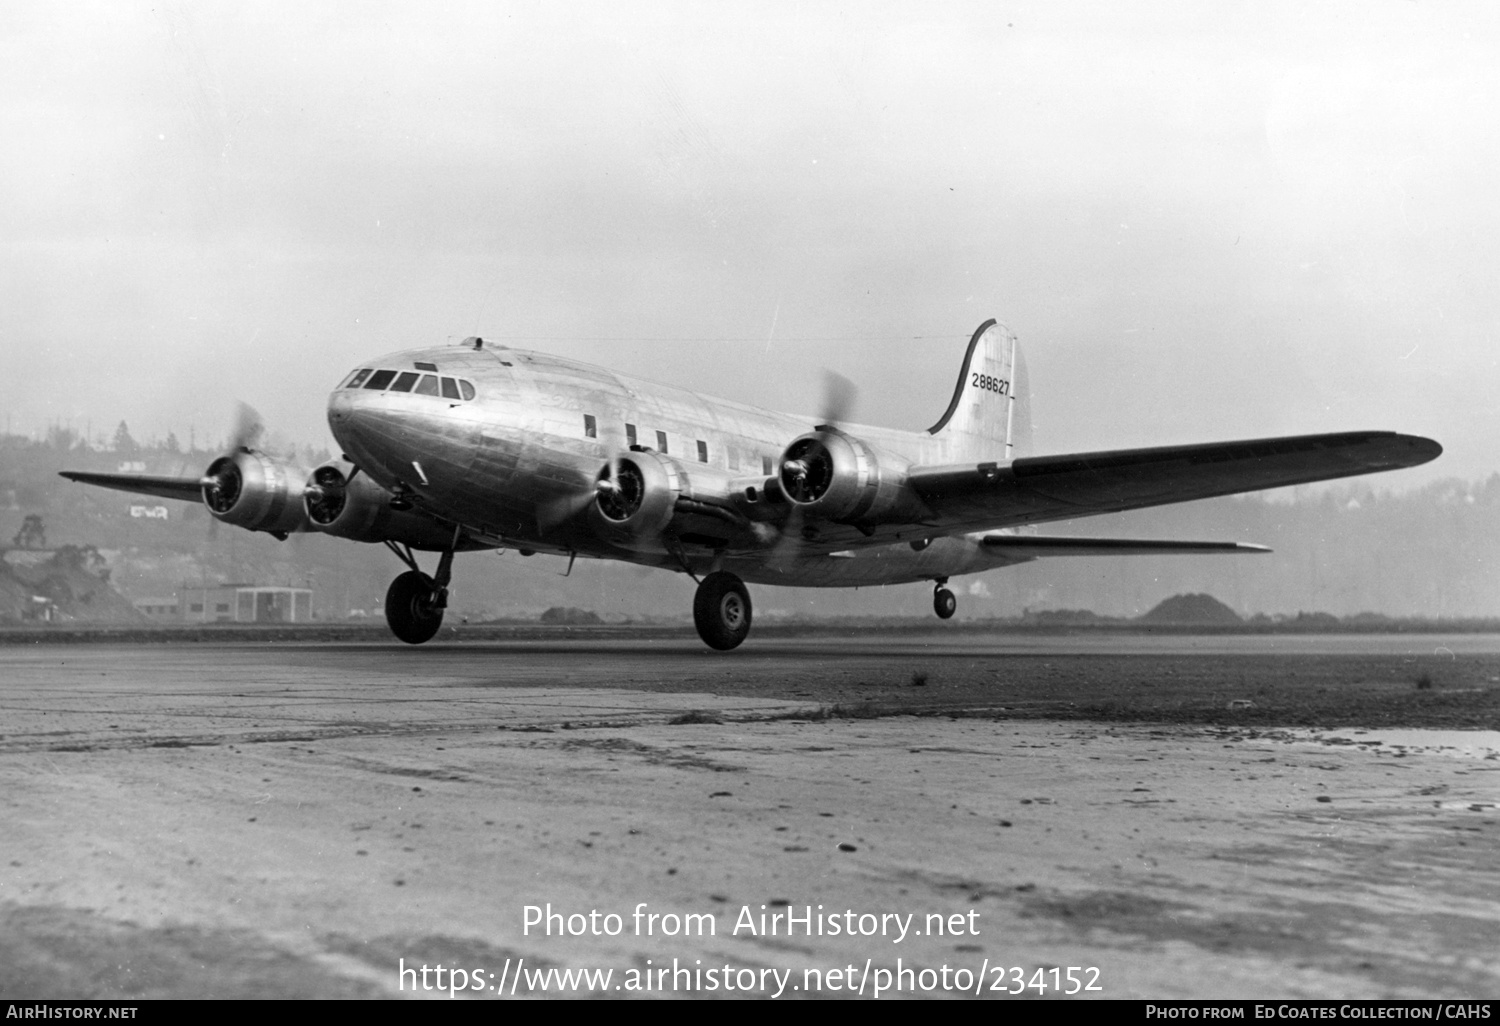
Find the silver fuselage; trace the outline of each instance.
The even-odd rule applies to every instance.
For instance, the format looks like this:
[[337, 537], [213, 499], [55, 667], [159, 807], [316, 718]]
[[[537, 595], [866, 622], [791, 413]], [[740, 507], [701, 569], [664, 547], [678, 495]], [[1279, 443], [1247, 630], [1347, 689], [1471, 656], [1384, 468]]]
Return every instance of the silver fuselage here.
[[[908, 525], [871, 538], [855, 534], [846, 548], [776, 545], [761, 550], [713, 551], [686, 546], [677, 555], [621, 549], [599, 538], [574, 512], [612, 456], [636, 444], [667, 454], [695, 494], [720, 497], [764, 485], [789, 441], [814, 427], [815, 419], [768, 411], [544, 354], [500, 347], [445, 347], [390, 354], [361, 366], [407, 370], [423, 364], [474, 384], [473, 400], [362, 388], [341, 388], [330, 394], [329, 426], [347, 456], [382, 486], [408, 494], [427, 513], [460, 526], [471, 539], [482, 545], [614, 559], [682, 570], [682, 556], [696, 573], [723, 568], [753, 582], [802, 586], [845, 587], [943, 578], [1017, 562], [980, 546], [976, 536], [938, 537]], [[917, 464], [951, 463], [947, 442], [930, 434], [847, 424], [843, 429]]]

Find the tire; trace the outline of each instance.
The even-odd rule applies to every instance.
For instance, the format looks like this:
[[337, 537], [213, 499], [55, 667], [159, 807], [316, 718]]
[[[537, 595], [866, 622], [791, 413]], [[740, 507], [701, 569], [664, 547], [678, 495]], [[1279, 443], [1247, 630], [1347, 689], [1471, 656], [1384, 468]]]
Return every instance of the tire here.
[[952, 591], [943, 587], [935, 590], [933, 599], [934, 611], [939, 618], [946, 620], [954, 616], [957, 606], [956, 597]]
[[749, 632], [752, 618], [752, 608], [749, 594], [741, 580], [733, 574], [721, 571], [710, 574], [702, 580], [694, 597], [694, 620], [700, 637], [711, 648], [722, 651], [732, 650], [744, 641]]
[[437, 590], [432, 578], [418, 571], [406, 571], [392, 581], [386, 596], [385, 611], [388, 625], [398, 639], [409, 644], [421, 644], [432, 639], [440, 629], [443, 619], [443, 610], [436, 605]]

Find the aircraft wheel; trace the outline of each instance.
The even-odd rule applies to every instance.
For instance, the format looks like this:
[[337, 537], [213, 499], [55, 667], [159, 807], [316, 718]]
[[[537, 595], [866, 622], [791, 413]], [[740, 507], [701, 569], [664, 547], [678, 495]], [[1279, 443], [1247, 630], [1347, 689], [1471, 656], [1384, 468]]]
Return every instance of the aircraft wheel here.
[[421, 644], [434, 637], [443, 623], [443, 610], [438, 604], [438, 590], [432, 578], [418, 571], [407, 571], [396, 577], [389, 587], [386, 598], [385, 609], [388, 625], [397, 638], [409, 644]]
[[694, 601], [694, 620], [699, 634], [706, 644], [717, 650], [726, 651], [737, 647], [749, 633], [752, 616], [751, 600], [743, 582], [733, 574], [721, 571], [706, 576], [698, 587]]
[[954, 616], [957, 606], [957, 601], [953, 592], [945, 587], [938, 587], [934, 592], [933, 604], [935, 613], [940, 618], [945, 620]]

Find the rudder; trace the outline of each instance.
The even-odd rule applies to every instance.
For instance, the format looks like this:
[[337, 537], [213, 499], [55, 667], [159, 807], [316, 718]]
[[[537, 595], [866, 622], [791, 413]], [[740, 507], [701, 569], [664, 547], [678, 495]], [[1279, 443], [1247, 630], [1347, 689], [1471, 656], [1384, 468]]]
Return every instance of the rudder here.
[[982, 323], [972, 336], [951, 401], [941, 419], [928, 432], [949, 442], [953, 460], [979, 458], [1004, 462], [1025, 455], [1030, 445], [1030, 413], [1026, 387], [1024, 362], [1016, 335], [993, 318]]

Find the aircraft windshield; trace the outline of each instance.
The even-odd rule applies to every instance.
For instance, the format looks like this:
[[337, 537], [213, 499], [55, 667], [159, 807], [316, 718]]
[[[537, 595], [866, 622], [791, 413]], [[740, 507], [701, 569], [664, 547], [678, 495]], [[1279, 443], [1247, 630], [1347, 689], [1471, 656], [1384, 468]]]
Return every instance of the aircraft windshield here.
[[347, 389], [362, 389], [382, 391], [402, 392], [457, 401], [469, 401], [474, 399], [477, 393], [474, 385], [467, 380], [427, 373], [421, 374], [416, 372], [365, 368], [354, 372], [341, 387]]

